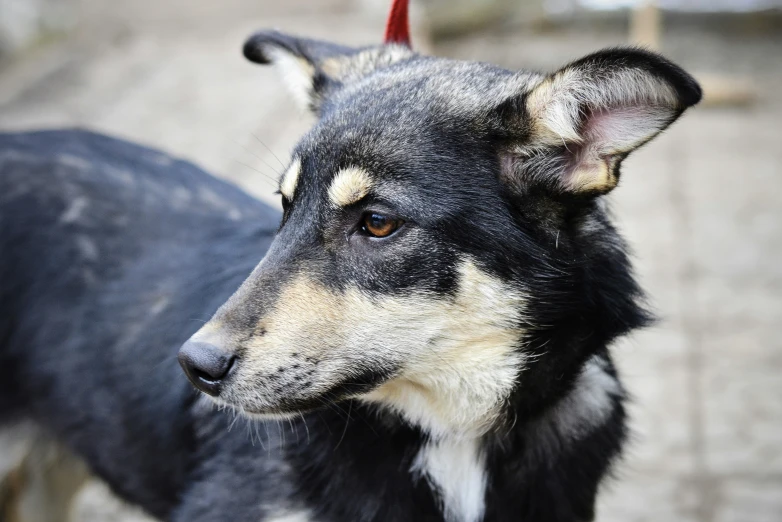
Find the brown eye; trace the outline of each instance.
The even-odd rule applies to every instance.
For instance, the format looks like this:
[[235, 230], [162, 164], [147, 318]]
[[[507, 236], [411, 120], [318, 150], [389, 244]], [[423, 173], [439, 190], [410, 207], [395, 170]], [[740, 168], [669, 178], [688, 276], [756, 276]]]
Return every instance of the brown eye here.
[[362, 224], [362, 230], [371, 236], [380, 238], [389, 236], [400, 227], [403, 221], [382, 214], [374, 213], [368, 213], [363, 217]]

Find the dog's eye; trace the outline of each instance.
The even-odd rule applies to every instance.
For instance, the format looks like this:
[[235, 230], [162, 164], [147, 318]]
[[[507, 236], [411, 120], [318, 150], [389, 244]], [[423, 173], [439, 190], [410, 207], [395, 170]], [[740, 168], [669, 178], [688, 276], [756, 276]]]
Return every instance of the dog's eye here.
[[372, 212], [363, 215], [361, 230], [373, 237], [377, 237], [379, 238], [386, 237], [392, 234], [402, 225], [403, 221], [390, 216]]

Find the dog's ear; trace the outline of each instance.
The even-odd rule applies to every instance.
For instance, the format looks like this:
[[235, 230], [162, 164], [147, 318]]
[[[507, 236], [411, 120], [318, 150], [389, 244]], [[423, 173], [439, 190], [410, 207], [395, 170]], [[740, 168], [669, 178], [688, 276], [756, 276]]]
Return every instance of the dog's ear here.
[[633, 48], [600, 51], [572, 63], [544, 78], [523, 95], [503, 101], [498, 111], [503, 126], [509, 133], [510, 143], [503, 159], [503, 177], [520, 188], [542, 182], [557, 192], [583, 194], [603, 194], [614, 188], [618, 181], [620, 163], [628, 154], [654, 137], [678, 118], [685, 109], [697, 103], [701, 97], [701, 89], [692, 77], [680, 68], [657, 54]]
[[324, 99], [333, 91], [345, 83], [358, 79], [381, 67], [388, 65], [413, 54], [409, 48], [403, 45], [390, 44], [359, 49], [321, 41], [301, 38], [271, 30], [256, 33], [247, 40], [244, 46], [244, 56], [251, 61], [260, 64], [272, 64], [280, 69], [284, 79], [297, 101], [305, 108], [318, 112]]
[[333, 56], [353, 54], [353, 49], [326, 42], [301, 38], [271, 30], [255, 33], [245, 42], [243, 50], [245, 57], [250, 61], [261, 64], [271, 64], [278, 68], [287, 86], [291, 91], [296, 101], [303, 107], [317, 110], [324, 92], [328, 88], [327, 79], [322, 70], [323, 62]]

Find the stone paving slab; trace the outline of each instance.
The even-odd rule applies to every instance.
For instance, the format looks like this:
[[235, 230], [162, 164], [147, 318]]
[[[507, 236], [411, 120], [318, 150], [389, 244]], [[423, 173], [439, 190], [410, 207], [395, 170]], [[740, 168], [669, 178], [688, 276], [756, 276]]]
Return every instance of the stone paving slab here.
[[718, 502], [714, 511], [714, 522], [779, 522], [782, 518], [782, 496], [780, 492], [782, 488], [782, 480], [773, 480], [731, 479], [723, 482], [719, 486]]
[[602, 488], [598, 504], [596, 521], [633, 522], [700, 522], [697, 513], [698, 494], [689, 477], [668, 473], [655, 473], [635, 471], [625, 468], [618, 473], [614, 482], [609, 482]]

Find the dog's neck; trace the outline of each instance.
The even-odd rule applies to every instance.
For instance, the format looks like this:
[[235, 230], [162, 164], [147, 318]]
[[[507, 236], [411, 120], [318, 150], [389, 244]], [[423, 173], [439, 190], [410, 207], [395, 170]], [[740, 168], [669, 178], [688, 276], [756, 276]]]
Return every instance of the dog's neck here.
[[[440, 504], [446, 522], [479, 522], [484, 516], [486, 486], [491, 477], [486, 458], [490, 447], [505, 444], [507, 439], [524, 440], [527, 451], [551, 455], [552, 461], [556, 459], [555, 453], [587, 436], [606, 422], [614, 410], [623, 393], [619, 383], [610, 370], [609, 362], [596, 354], [585, 363], [568, 392], [536, 419], [518, 419], [498, 424], [500, 417], [492, 410], [484, 410], [484, 415], [460, 416], [473, 422], [451, 429], [443, 420], [453, 421], [458, 416], [454, 414], [443, 417], [441, 412], [430, 421], [418, 425], [429, 437], [419, 451], [410, 470], [414, 478], [426, 480]], [[418, 415], [429, 403], [421, 402]], [[520, 437], [509, 432], [517, 430], [523, 433]], [[450, 405], [449, 400], [434, 403], [439, 406], [444, 402]], [[515, 413], [506, 411], [502, 415], [512, 415]], [[403, 415], [409, 421], [412, 415]]]
[[521, 356], [508, 355], [498, 358], [480, 361], [453, 361], [445, 364], [435, 372], [427, 372], [424, 368], [419, 374], [392, 380], [361, 399], [398, 413], [407, 422], [418, 427], [434, 440], [466, 440], [475, 439], [488, 432], [500, 421], [505, 400], [513, 388], [521, 362]]
[[[596, 484], [602, 472], [595, 455], [603, 459], [617, 450], [622, 433], [614, 431], [611, 415], [621, 415], [621, 388], [604, 356], [598, 355], [586, 361], [570, 385], [534, 418], [511, 409], [512, 401], [507, 401], [506, 413], [487, 430], [476, 428], [485, 425], [485, 418], [473, 417], [480, 422], [446, 432], [444, 422], [417, 424], [394, 409], [353, 403], [292, 419], [292, 432], [273, 424], [258, 450], [258, 458], [263, 461], [276, 446], [286, 454], [287, 465], [299, 476], [307, 478], [304, 488], [315, 504], [333, 506], [333, 516], [339, 518], [357, 508], [326, 492], [322, 485], [328, 482], [334, 488], [360, 492], [378, 506], [406, 499], [394, 508], [403, 513], [434, 509], [448, 522], [478, 522], [495, 515], [497, 509], [534, 513], [552, 501], [541, 481], [549, 480], [551, 472], [559, 474], [556, 480], [574, 480], [573, 487], [584, 488], [581, 476], [594, 474]], [[199, 423], [204, 431], [198, 437], [218, 441], [226, 437], [224, 417], [211, 415], [215, 422]], [[591, 509], [590, 490], [578, 492], [585, 499], [581, 510]], [[342, 470], [335, 474], [331, 465], [312, 466], [326, 459]], [[590, 437], [601, 429], [598, 443], [590, 442]]]

